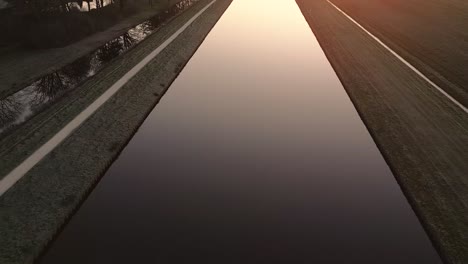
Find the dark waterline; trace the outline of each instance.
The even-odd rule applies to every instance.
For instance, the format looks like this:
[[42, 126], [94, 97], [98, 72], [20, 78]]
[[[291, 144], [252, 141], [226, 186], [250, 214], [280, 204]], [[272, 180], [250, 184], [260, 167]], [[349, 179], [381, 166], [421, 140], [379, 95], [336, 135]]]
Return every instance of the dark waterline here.
[[82, 57], [67, 65], [57, 71], [42, 77], [35, 81], [30, 85], [10, 96], [4, 99], [0, 100], [0, 134], [25, 122], [46, 107], [60, 99], [67, 92], [78, 87], [85, 81], [92, 77], [114, 59], [127, 51], [156, 31], [170, 18], [180, 13], [198, 1], [199, 0], [183, 0], [167, 10], [144, 22], [130, 29], [122, 35], [109, 41], [91, 53]]
[[293, 0], [235, 0], [152, 113], [42, 260], [42, 264], [63, 263], [378, 263], [440, 263], [440, 260], [327, 60]]

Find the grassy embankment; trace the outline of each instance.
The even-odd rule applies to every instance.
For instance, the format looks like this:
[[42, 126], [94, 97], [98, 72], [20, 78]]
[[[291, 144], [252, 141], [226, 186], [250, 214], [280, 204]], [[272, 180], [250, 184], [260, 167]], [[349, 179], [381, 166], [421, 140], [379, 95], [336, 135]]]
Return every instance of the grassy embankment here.
[[334, 3], [351, 16], [368, 30], [381, 39], [388, 45], [416, 67], [433, 81], [464, 105], [468, 105], [468, 76], [467, 72], [468, 66], [468, 1], [460, 0], [449, 1], [439, 0], [418, 0], [414, 1], [398, 0], [387, 1], [383, 0], [372, 1], [360, 0], [333, 0]]
[[[448, 263], [468, 263], [468, 147], [468, 115], [358, 27], [325, 0], [296, 0], [301, 10], [361, 117], [395, 176], [407, 198], [442, 257]], [[445, 22], [446, 29], [431, 30], [426, 17], [431, 17], [431, 6], [435, 3], [442, 5], [446, 1], [407, 1], [420, 3], [411, 7], [406, 5], [402, 10], [385, 7], [391, 4], [404, 4], [401, 0], [388, 1], [332, 0], [339, 8], [345, 1], [347, 7], [342, 8], [357, 20], [369, 19], [365, 27], [382, 37], [383, 41], [400, 53], [412, 56], [415, 66], [422, 71], [429, 69], [453, 83], [457, 82], [455, 76], [465, 70], [468, 65], [457, 46], [467, 45], [461, 37], [460, 25]], [[440, 9], [440, 19], [457, 12], [447, 3], [444, 9]], [[418, 40], [418, 31], [427, 33], [424, 41]], [[447, 41], [443, 36], [451, 36], [455, 41]], [[454, 71], [454, 75], [446, 75], [450, 70]], [[452, 93], [456, 90], [446, 90]], [[404, 17], [405, 21], [398, 21]]]

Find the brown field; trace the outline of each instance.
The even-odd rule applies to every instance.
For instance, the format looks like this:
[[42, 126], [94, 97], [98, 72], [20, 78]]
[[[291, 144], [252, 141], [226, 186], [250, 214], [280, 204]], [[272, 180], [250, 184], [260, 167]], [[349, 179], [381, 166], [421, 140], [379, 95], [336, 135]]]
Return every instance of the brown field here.
[[378, 0], [374, 1], [362, 0], [332, 0], [332, 2], [392, 48], [455, 98], [464, 105], [468, 105], [468, 1], [460, 0], [449, 1], [445, 0]]

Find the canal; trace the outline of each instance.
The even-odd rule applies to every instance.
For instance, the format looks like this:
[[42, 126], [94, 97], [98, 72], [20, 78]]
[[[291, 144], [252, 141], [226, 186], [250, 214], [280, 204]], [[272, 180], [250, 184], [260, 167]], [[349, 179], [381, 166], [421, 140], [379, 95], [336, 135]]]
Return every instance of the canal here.
[[441, 263], [438, 256], [324, 54], [294, 0], [235, 0], [217, 24], [128, 145], [41, 260], [43, 264], [60, 263], [337, 263]]

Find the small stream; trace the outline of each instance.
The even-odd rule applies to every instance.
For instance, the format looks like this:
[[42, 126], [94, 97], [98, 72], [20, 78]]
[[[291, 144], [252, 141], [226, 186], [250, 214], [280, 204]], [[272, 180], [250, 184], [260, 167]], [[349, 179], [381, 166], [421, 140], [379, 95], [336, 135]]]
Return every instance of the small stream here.
[[171, 18], [185, 10], [199, 0], [183, 0], [167, 10], [140, 24], [130, 29], [124, 34], [109, 41], [91, 53], [82, 57], [54, 72], [41, 77], [28, 86], [12, 95], [0, 101], [0, 136], [4, 132], [18, 126], [31, 118], [43, 109], [57, 101], [66, 93], [78, 87], [105, 67], [108, 63], [129, 50], [160, 28]]

